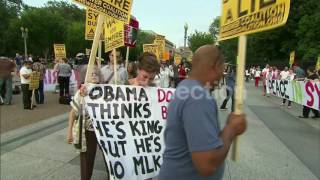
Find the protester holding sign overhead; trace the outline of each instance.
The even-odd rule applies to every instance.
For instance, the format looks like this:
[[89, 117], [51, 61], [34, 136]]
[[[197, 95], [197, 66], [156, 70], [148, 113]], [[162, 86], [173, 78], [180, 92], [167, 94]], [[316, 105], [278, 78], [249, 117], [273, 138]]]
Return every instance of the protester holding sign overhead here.
[[210, 45], [206, 45], [199, 48], [195, 53], [193, 57], [192, 72], [190, 78], [181, 82], [176, 90], [173, 98], [168, 108], [167, 124], [165, 134], [165, 140], [166, 148], [163, 157], [163, 163], [160, 172], [160, 180], [167, 180], [172, 179], [179, 180], [222, 179], [224, 168], [224, 162], [230, 148], [231, 144], [235, 137], [243, 133], [246, 128], [246, 121], [244, 115], [240, 115], [230, 114], [226, 126], [221, 130], [218, 118], [218, 113], [216, 100], [210, 95], [208, 90], [204, 86], [208, 83], [212, 84], [221, 79], [223, 73], [224, 61], [221, 52], [214, 46]]

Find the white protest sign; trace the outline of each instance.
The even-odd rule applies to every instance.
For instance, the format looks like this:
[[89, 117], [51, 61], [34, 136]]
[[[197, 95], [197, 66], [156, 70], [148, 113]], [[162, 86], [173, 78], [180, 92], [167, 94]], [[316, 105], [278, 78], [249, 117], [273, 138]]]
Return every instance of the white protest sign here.
[[297, 81], [277, 80], [268, 80], [267, 83], [267, 92], [268, 94], [272, 94], [281, 98], [287, 99], [296, 103], [299, 104], [318, 110], [320, 110], [320, 82], [318, 81]]
[[95, 85], [91, 84], [89, 88], [89, 93], [85, 100], [87, 109], [90, 116], [93, 120], [93, 123], [98, 142], [108, 162], [106, 162], [111, 175], [117, 179], [138, 180], [142, 180], [154, 177], [158, 175], [163, 160], [162, 155], [164, 151], [164, 139], [163, 135], [166, 124], [167, 112], [167, 106], [173, 95], [174, 89], [166, 89], [151, 87], [146, 88], [133, 86], [102, 85], [104, 84]]

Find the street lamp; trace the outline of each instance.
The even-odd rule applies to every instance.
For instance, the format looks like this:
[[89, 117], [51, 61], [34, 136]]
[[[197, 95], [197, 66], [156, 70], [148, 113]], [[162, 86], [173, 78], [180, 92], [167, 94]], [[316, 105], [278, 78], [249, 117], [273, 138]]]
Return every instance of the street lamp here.
[[25, 60], [27, 60], [28, 59], [27, 54], [27, 43], [26, 39], [28, 38], [28, 28], [21, 27], [20, 30], [21, 28], [22, 36], [23, 40], [24, 38], [24, 42], [25, 56]]
[[189, 24], [185, 23], [184, 28], [185, 32], [184, 33], [184, 50], [186, 48], [187, 34], [188, 29], [188, 25]]

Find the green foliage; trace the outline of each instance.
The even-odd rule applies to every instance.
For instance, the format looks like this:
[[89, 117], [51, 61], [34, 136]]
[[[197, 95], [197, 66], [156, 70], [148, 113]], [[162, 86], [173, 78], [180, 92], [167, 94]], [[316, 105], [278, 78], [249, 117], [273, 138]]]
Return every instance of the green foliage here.
[[189, 48], [190, 48], [192, 52], [194, 52], [200, 47], [207, 44], [214, 44], [214, 38], [210, 33], [194, 31], [196, 32], [192, 34], [188, 37], [188, 42]]
[[134, 61], [138, 60], [139, 56], [143, 53], [143, 44], [152, 44], [154, 40], [155, 37], [152, 34], [145, 32], [139, 30], [138, 32], [138, 36], [137, 43], [135, 48], [131, 48], [130, 50], [129, 59], [130, 61]]

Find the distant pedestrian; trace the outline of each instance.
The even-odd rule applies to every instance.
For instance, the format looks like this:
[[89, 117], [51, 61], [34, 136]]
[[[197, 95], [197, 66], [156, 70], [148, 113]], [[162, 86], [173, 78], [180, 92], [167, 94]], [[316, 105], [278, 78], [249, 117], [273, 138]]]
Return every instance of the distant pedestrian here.
[[36, 103], [39, 104], [43, 104], [44, 102], [44, 85], [43, 81], [46, 70], [46, 69], [45, 65], [41, 63], [39, 58], [35, 58], [37, 59], [34, 59], [33, 68], [33, 70], [40, 73], [39, 88], [35, 90], [35, 95]]
[[60, 93], [60, 97], [64, 97], [69, 96], [69, 91], [70, 77], [72, 74], [72, 69], [70, 65], [68, 64], [68, 60], [65, 58], [63, 58], [61, 62], [61, 63], [58, 64], [56, 68], [58, 75], [58, 80]]
[[255, 87], [258, 87], [259, 86], [259, 82], [261, 77], [261, 71], [259, 66], [258, 69], [257, 67], [254, 74], [255, 82]]
[[34, 107], [31, 107], [31, 98], [32, 92], [33, 91], [29, 90], [29, 86], [31, 81], [32, 67], [32, 62], [27, 60], [28, 61], [24, 61], [23, 66], [20, 70], [21, 87], [23, 96], [23, 103], [24, 109], [28, 109], [30, 110]]

